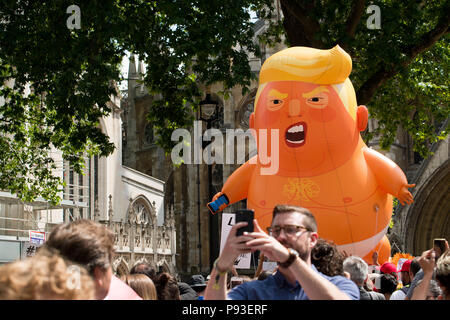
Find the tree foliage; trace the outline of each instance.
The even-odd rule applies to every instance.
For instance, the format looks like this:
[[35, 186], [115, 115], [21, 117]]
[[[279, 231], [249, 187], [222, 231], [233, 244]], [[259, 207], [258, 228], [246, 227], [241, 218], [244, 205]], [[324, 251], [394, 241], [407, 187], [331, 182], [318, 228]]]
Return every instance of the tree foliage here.
[[[61, 179], [52, 174], [55, 164], [50, 155], [52, 147], [62, 151], [65, 159], [70, 161], [76, 170], [80, 171], [83, 164], [83, 155], [109, 155], [115, 147], [99, 129], [99, 118], [111, 112], [107, 103], [115, 92], [110, 80], [119, 79], [119, 64], [124, 51], [113, 40], [115, 23], [109, 20], [109, 16], [118, 16], [117, 8], [104, 1], [86, 1], [83, 13], [83, 28], [71, 30], [67, 28], [66, 21], [69, 16], [65, 10], [71, 3], [67, 1], [2, 1], [0, 9], [0, 95], [6, 100], [0, 108], [0, 189], [12, 191], [24, 200], [31, 201], [40, 195], [54, 203], [59, 201], [58, 192], [62, 184]], [[25, 90], [31, 85], [29, 95]]]
[[[149, 118], [157, 132], [157, 141], [167, 152], [172, 148], [171, 133], [175, 128], [191, 126], [194, 114], [203, 95], [199, 88], [218, 82], [224, 83], [224, 90], [240, 85], [245, 92], [255, 76], [249, 68], [248, 54], [260, 55], [260, 45], [270, 45], [285, 38], [289, 46], [300, 45], [327, 49], [339, 43], [352, 56], [354, 65], [351, 77], [356, 89], [359, 103], [367, 105], [372, 116], [379, 120], [383, 146], [388, 147], [392, 143], [398, 126], [403, 126], [414, 138], [416, 149], [426, 155], [428, 145], [447, 132], [436, 132], [435, 124], [448, 117], [448, 47], [449, 2], [444, 0], [426, 1], [377, 1], [381, 11], [381, 29], [368, 29], [366, 23], [371, 14], [366, 11], [369, 4], [365, 1], [236, 0], [230, 1], [206, 0], [161, 1], [87, 0], [77, 2], [81, 13], [81, 29], [68, 29], [67, 22], [69, 15], [65, 10], [74, 2], [64, 0], [42, 1], [20, 0], [5, 0], [0, 3], [0, 95], [6, 99], [0, 106], [0, 189], [9, 190], [27, 201], [41, 195], [54, 202], [58, 202], [57, 191], [62, 182], [50, 173], [54, 164], [49, 154], [53, 147], [61, 150], [65, 159], [70, 160], [78, 172], [82, 168], [83, 155], [109, 155], [115, 148], [99, 128], [99, 118], [111, 112], [108, 102], [116, 91], [114, 83], [120, 81], [120, 62], [127, 51], [137, 55], [148, 67], [143, 81], [151, 93], [159, 97], [151, 107]], [[271, 17], [268, 31], [256, 41], [250, 12], [258, 12], [261, 18]], [[24, 95], [29, 84], [32, 92]]]

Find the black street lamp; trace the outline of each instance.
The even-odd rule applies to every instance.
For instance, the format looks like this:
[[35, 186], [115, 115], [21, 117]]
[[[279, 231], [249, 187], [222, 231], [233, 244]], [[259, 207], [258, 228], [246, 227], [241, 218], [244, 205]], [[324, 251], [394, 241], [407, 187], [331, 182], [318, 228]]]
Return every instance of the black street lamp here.
[[[206, 98], [199, 103], [200, 107], [198, 119], [207, 122], [207, 129], [211, 129], [211, 123], [218, 118], [217, 108], [219, 103], [211, 98], [211, 94], [207, 92]], [[212, 262], [218, 254], [219, 250], [218, 233], [217, 235], [218, 227], [218, 215], [209, 215], [209, 227], [210, 249], [210, 269], [212, 266]], [[197, 168], [197, 179], [198, 197], [197, 201], [198, 213], [198, 225], [199, 233], [198, 237], [199, 241], [198, 247], [199, 251], [199, 273], [201, 270], [201, 239], [200, 207], [201, 203], [200, 198], [200, 166], [198, 163]], [[212, 176], [212, 165], [208, 165], [208, 200], [212, 199], [213, 195]], [[203, 150], [208, 144], [202, 146]]]

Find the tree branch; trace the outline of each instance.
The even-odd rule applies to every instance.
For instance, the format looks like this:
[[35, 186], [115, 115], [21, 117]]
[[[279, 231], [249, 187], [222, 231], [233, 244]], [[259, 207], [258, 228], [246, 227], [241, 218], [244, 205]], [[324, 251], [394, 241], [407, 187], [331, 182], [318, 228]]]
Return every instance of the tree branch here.
[[405, 48], [404, 52], [411, 60], [421, 53], [425, 51], [429, 48], [436, 42], [445, 34], [447, 34], [450, 23], [450, 15], [448, 15], [448, 11], [444, 10], [447, 14], [444, 13], [435, 28], [422, 36], [419, 41], [415, 44]]
[[388, 79], [398, 73], [392, 69], [388, 71], [383, 66], [376, 72], [367, 80], [363, 84], [356, 93], [357, 97], [358, 104], [363, 105], [368, 104], [378, 87], [382, 85]]
[[[448, 32], [450, 21], [450, 16], [446, 14], [447, 10], [442, 10], [444, 12], [439, 21], [434, 29], [426, 33], [413, 45], [405, 47], [403, 51], [407, 58], [400, 66], [405, 67], [409, 65], [417, 55], [427, 50], [437, 42], [442, 36]], [[392, 68], [386, 69], [386, 65], [382, 65], [359, 89], [357, 93], [357, 99], [359, 104], [367, 104], [375, 93], [378, 87], [379, 87], [390, 78], [397, 74], [401, 68]]]
[[361, 18], [363, 14], [365, 6], [365, 0], [358, 0], [353, 2], [353, 4], [351, 12], [347, 20], [346, 25], [346, 34], [351, 37], [354, 37], [355, 32]]
[[[289, 0], [280, 0], [282, 10], [285, 17], [289, 16], [295, 19], [295, 20], [302, 28], [304, 32], [304, 38], [308, 41], [310, 46], [318, 48], [322, 48], [323, 46], [322, 42], [315, 39], [314, 40], [314, 36], [320, 27], [319, 23], [304, 13], [305, 9], [299, 4]], [[298, 33], [300, 30], [292, 28], [293, 29], [286, 29], [289, 39], [294, 39], [297, 37], [292, 33]], [[298, 45], [302, 45], [297, 43], [291, 43], [292, 46]]]

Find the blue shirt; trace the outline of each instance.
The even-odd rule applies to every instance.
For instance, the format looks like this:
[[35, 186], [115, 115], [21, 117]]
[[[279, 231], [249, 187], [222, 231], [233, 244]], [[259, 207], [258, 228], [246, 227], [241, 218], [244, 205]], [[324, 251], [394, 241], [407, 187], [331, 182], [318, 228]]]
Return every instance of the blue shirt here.
[[[281, 273], [278, 270], [274, 275], [270, 276], [264, 280], [255, 280], [250, 282], [246, 282], [232, 289], [228, 294], [228, 299], [235, 300], [310, 300], [300, 285], [297, 280], [294, 286], [291, 285]], [[328, 280], [336, 286], [353, 300], [359, 300], [360, 296], [359, 290], [354, 282], [342, 276], [335, 276], [333, 277], [327, 276], [321, 273], [312, 265], [313, 270], [319, 273], [323, 277]]]

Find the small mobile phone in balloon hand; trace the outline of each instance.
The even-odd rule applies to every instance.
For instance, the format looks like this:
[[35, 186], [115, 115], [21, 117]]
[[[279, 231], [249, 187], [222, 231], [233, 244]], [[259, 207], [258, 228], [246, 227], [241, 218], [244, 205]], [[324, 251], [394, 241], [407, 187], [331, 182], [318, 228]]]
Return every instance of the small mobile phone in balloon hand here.
[[243, 235], [244, 232], [253, 232], [254, 228], [253, 222], [254, 216], [254, 210], [248, 209], [238, 209], [236, 212], [235, 219], [235, 223], [242, 222], [248, 222], [247, 226], [242, 227], [237, 230], [236, 235], [239, 236]]

